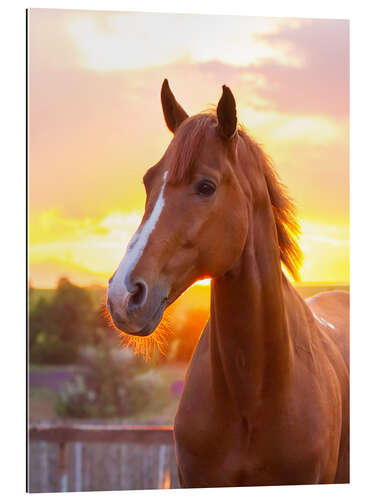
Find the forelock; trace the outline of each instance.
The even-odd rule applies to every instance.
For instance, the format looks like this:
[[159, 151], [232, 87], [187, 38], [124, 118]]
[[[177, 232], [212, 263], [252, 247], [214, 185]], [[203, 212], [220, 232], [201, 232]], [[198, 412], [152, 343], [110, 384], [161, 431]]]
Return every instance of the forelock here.
[[169, 171], [167, 181], [173, 184], [181, 183], [190, 177], [193, 167], [201, 150], [204, 139], [207, 135], [208, 128], [212, 125], [217, 125], [217, 120], [216, 115], [212, 112], [205, 112], [192, 117], [183, 122], [177, 131], [174, 140], [173, 148], [171, 154]]

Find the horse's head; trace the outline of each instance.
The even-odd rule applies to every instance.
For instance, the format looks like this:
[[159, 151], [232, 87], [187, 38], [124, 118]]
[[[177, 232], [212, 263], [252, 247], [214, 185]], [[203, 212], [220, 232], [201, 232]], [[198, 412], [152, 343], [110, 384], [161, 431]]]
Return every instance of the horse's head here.
[[189, 117], [175, 99], [166, 79], [162, 87], [161, 97], [166, 125], [175, 134], [164, 155], [158, 163], [147, 171], [143, 179], [147, 195], [145, 211], [141, 224], [129, 244], [120, 265], [109, 281], [107, 305], [115, 325], [121, 330], [132, 335], [147, 336], [157, 327], [167, 306], [171, 303], [196, 280], [206, 277], [219, 277], [228, 271], [239, 258], [245, 245], [248, 229], [248, 212], [245, 192], [237, 166], [238, 161], [236, 104], [230, 89], [225, 86], [215, 113], [201, 114]]

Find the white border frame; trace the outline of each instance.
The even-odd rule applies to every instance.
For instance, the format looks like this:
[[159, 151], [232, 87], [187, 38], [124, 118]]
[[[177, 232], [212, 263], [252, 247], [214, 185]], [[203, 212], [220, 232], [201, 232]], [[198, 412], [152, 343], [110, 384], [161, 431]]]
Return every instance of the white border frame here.
[[[374, 153], [371, 149], [374, 143], [374, 93], [375, 89], [373, 55], [375, 45], [374, 36], [374, 20], [370, 7], [372, 2], [364, 0], [352, 2], [317, 0], [313, 2], [263, 0], [258, 4], [234, 0], [224, 3], [181, 0], [177, 3], [170, 0], [86, 0], [34, 1], [31, 7], [73, 9], [196, 13], [283, 17], [349, 18], [351, 22], [351, 265], [352, 314], [351, 333], [352, 356], [351, 411], [352, 422], [351, 485], [251, 488], [199, 490], [174, 490], [80, 493], [83, 499], [93, 495], [98, 499], [119, 498], [165, 498], [169, 495], [179, 498], [226, 498], [229, 494], [240, 498], [289, 498], [333, 498], [369, 497], [374, 489], [374, 378], [375, 333], [373, 312], [374, 252], [375, 247], [374, 228]], [[19, 498], [25, 495], [25, 381], [26, 377], [25, 354], [25, 77], [25, 9], [31, 6], [20, 0], [2, 7], [1, 17], [2, 57], [1, 99], [2, 149], [1, 244], [2, 282], [1, 291], [2, 317], [1, 402], [0, 449], [1, 493], [6, 498]], [[43, 494], [43, 499], [56, 498], [54, 494]]]

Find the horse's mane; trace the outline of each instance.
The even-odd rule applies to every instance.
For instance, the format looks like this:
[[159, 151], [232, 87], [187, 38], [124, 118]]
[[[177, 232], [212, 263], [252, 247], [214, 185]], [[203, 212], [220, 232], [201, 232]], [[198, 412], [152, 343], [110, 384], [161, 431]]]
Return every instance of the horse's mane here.
[[[265, 178], [274, 215], [277, 232], [281, 260], [287, 270], [295, 280], [299, 280], [299, 268], [302, 261], [302, 253], [297, 240], [300, 232], [299, 224], [296, 218], [294, 203], [287, 193], [285, 187], [281, 182], [270, 160], [259, 145], [248, 134], [242, 126], [238, 130], [239, 136], [243, 139], [248, 149], [252, 162], [255, 162]], [[184, 121], [177, 131], [175, 137], [174, 157], [168, 174], [168, 182], [175, 183], [180, 183], [190, 176], [195, 162], [198, 156], [209, 126], [217, 125], [216, 111], [210, 110], [209, 111], [196, 115]]]
[[281, 260], [287, 270], [297, 282], [299, 279], [299, 268], [302, 262], [302, 252], [298, 243], [298, 239], [300, 232], [300, 227], [296, 217], [296, 212], [293, 200], [288, 196], [286, 188], [282, 183], [270, 159], [256, 142], [241, 128], [238, 133], [244, 140], [258, 166], [264, 174], [273, 211], [277, 232]]

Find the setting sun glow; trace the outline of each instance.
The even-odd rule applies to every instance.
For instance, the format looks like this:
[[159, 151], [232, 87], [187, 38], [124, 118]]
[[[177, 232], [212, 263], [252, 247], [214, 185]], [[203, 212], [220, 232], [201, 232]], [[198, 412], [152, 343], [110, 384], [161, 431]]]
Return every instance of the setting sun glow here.
[[[175, 94], [189, 113], [197, 113], [218, 100], [224, 83], [230, 86], [236, 97], [239, 119], [272, 159], [283, 182], [296, 202], [301, 229], [301, 246], [304, 254], [301, 281], [349, 282], [348, 123], [348, 22], [333, 20], [309, 20], [186, 15], [44, 10], [31, 9], [29, 41], [29, 274], [32, 285], [39, 287], [54, 287], [58, 278], [63, 275], [80, 285], [105, 284], [118, 265], [129, 241], [141, 221], [145, 199], [142, 178], [146, 170], [159, 160], [171, 139], [163, 120], [160, 102], [160, 85], [167, 76]], [[208, 285], [211, 280], [205, 279], [195, 284]]]

